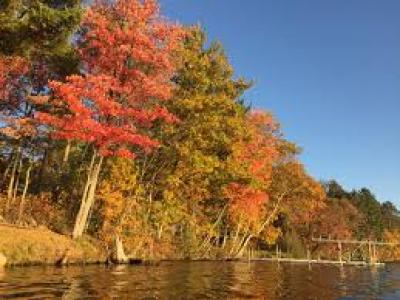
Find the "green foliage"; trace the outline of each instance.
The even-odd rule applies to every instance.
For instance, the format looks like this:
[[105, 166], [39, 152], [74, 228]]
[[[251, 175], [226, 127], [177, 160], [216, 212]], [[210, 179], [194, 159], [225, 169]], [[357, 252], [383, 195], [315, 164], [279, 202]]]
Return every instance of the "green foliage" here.
[[357, 210], [360, 215], [359, 221], [352, 227], [353, 236], [360, 239], [366, 239], [370, 238], [379, 239], [383, 238], [383, 234], [385, 230], [391, 230], [400, 227], [400, 219], [398, 211], [392, 202], [388, 202], [380, 203], [369, 189], [365, 188], [358, 190], [354, 190], [350, 192], [347, 191], [335, 181], [332, 180], [324, 183], [328, 198], [341, 199], [344, 201], [349, 201]]
[[[166, 104], [168, 110], [174, 114], [179, 120], [178, 124], [166, 126], [160, 129], [157, 137], [163, 146], [159, 151], [149, 157], [145, 156], [139, 163], [148, 173], [147, 178], [151, 178], [157, 173], [155, 180], [161, 179], [157, 187], [164, 186], [160, 195], [166, 202], [172, 199], [181, 203], [189, 215], [200, 213], [201, 202], [210, 199], [220, 197], [222, 188], [229, 178], [226, 163], [228, 157], [233, 151], [234, 140], [245, 134], [244, 122], [245, 108], [237, 102], [249, 84], [242, 79], [237, 80], [233, 79], [233, 70], [226, 57], [221, 45], [217, 43], [212, 44], [209, 48], [205, 48], [205, 35], [197, 28], [191, 29], [182, 48], [179, 52], [179, 65], [178, 70], [173, 80], [177, 85], [174, 98]], [[147, 166], [149, 160], [155, 166]], [[160, 171], [156, 166], [164, 166]]]
[[79, 0], [36, 0], [32, 1], [10, 0], [6, 0], [1, 2], [0, 23], [0, 53], [4, 55], [17, 55], [27, 57], [31, 60], [36, 61], [44, 61], [51, 66], [55, 74], [63, 76], [71, 73], [76, 70], [78, 61], [71, 43], [72, 34], [77, 30], [82, 13], [82, 11]]
[[325, 189], [328, 198], [336, 198], [338, 199], [343, 198], [349, 198], [349, 193], [345, 191], [341, 185], [334, 180], [329, 180], [331, 181], [324, 182], [323, 185]]
[[400, 228], [400, 213], [399, 211], [393, 203], [389, 201], [388, 201], [381, 204], [381, 212], [383, 227], [388, 230], [391, 230]]
[[379, 239], [382, 237], [383, 231], [382, 217], [381, 213], [380, 204], [373, 194], [366, 188], [362, 188], [361, 190], [351, 192], [350, 197], [351, 202], [354, 204], [363, 215], [363, 220], [359, 226], [357, 234], [360, 238], [375, 238]]

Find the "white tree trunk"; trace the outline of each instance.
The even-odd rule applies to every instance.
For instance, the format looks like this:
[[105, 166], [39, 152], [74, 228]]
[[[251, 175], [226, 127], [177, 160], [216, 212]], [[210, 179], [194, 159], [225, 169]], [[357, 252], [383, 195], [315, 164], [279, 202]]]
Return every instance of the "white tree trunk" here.
[[20, 159], [21, 149], [20, 145], [17, 149], [15, 160], [14, 160], [10, 178], [8, 186], [7, 197], [8, 201], [10, 201], [11, 200], [13, 196], [14, 184], [15, 180], [15, 176]]
[[15, 203], [18, 191], [19, 184], [21, 175], [22, 167], [22, 158], [19, 159], [19, 165], [16, 180], [14, 185], [14, 189], [11, 203], [13, 204]]
[[68, 161], [71, 148], [71, 141], [69, 140], [67, 140], [67, 144], [64, 151], [63, 162], [63, 164], [67, 163]]
[[128, 263], [129, 261], [128, 257], [126, 255], [124, 250], [122, 241], [118, 235], [116, 235], [115, 240], [115, 258], [116, 262], [121, 264], [124, 263]]
[[30, 164], [26, 172], [25, 179], [25, 184], [23, 192], [20, 203], [18, 219], [18, 222], [19, 224], [22, 220], [23, 213], [24, 209], [26, 196], [28, 189], [30, 181], [30, 173], [32, 168], [32, 164]]
[[88, 219], [89, 212], [95, 200], [95, 193], [99, 175], [103, 161], [103, 157], [99, 157], [97, 162], [95, 162], [97, 154], [94, 152], [91, 165], [89, 169], [88, 177], [87, 182], [85, 186], [84, 192], [82, 196], [80, 208], [78, 214], [76, 218], [75, 224], [72, 235], [74, 239], [82, 236], [87, 223]]

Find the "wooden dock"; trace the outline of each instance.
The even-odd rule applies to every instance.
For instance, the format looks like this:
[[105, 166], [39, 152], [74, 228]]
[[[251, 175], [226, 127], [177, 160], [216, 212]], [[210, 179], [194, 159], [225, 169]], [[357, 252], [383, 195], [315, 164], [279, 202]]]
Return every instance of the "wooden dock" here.
[[256, 258], [249, 260], [252, 261], [266, 261], [282, 263], [289, 263], [310, 264], [322, 264], [339, 265], [360, 266], [384, 266], [385, 264], [381, 262], [371, 262], [371, 263], [364, 261], [345, 261], [327, 260], [305, 259], [283, 258], [278, 258], [274, 257], [276, 258]]
[[[337, 246], [338, 252], [338, 260], [320, 259], [313, 259], [309, 250], [307, 248], [307, 257], [300, 259], [282, 257], [282, 253], [278, 246], [276, 248], [276, 257], [260, 258], [255, 258], [249, 253], [248, 261], [266, 261], [282, 263], [314, 264], [321, 264], [346, 266], [384, 266], [386, 263], [378, 261], [378, 253], [377, 248], [383, 246], [400, 246], [400, 243], [394, 243], [369, 240], [351, 240], [341, 239], [321, 238], [323, 237], [315, 238], [314, 237], [310, 240], [315, 243], [332, 244]], [[351, 260], [351, 255], [345, 260], [343, 256], [343, 245], [347, 244], [354, 245], [361, 247], [367, 247], [368, 256], [363, 260]]]

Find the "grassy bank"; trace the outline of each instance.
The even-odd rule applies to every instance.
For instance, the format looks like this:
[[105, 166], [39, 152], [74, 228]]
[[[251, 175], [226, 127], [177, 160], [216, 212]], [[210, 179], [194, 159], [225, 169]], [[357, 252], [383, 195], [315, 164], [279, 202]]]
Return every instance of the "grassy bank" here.
[[106, 259], [106, 252], [97, 241], [87, 238], [82, 238], [75, 241], [67, 236], [58, 234], [44, 228], [23, 228], [5, 225], [0, 225], [0, 253], [3, 253], [7, 259], [7, 265], [21, 265], [44, 264], [55, 264], [61, 260], [65, 255], [68, 259], [68, 263], [89, 263], [104, 262]]

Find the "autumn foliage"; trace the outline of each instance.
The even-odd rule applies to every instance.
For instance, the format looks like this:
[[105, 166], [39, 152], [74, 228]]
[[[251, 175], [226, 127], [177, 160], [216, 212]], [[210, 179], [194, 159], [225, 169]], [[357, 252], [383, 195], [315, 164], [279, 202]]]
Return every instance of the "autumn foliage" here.
[[163, 22], [158, 15], [158, 4], [154, 1], [118, 1], [114, 4], [99, 3], [88, 10], [81, 26], [87, 31], [81, 38], [79, 50], [84, 68], [84, 75], [74, 75], [67, 78], [66, 82], [50, 82], [50, 87], [54, 92], [54, 98], [50, 101], [56, 108], [65, 109], [62, 114], [38, 113], [38, 121], [56, 128], [53, 137], [70, 140], [79, 140], [94, 144], [103, 156], [113, 155], [133, 158], [133, 152], [128, 149], [127, 145], [134, 145], [149, 150], [159, 144], [141, 132], [139, 127], [149, 127], [157, 118], [171, 122], [175, 120], [174, 116], [161, 106], [158, 102], [170, 99], [172, 86], [169, 80], [173, 73], [172, 55], [182, 33], [180, 27]]
[[29, 69], [27, 61], [21, 57], [15, 56], [16, 57], [8, 56], [0, 56], [0, 87], [1, 85], [0, 95], [1, 102], [2, 107], [5, 103], [3, 102], [9, 102], [14, 103], [16, 97], [18, 93], [18, 89], [21, 84], [21, 77], [27, 73]]
[[235, 148], [232, 156], [229, 162], [236, 177], [235, 181], [226, 186], [225, 193], [230, 201], [229, 207], [231, 215], [235, 220], [244, 217], [254, 221], [260, 220], [263, 216], [263, 210], [269, 198], [268, 188], [271, 181], [272, 171], [272, 167], [277, 158], [276, 146], [278, 129], [277, 124], [270, 114], [260, 111], [253, 111], [246, 118], [246, 122], [247, 134], [235, 144]]
[[[253, 82], [237, 76], [221, 44], [217, 42], [208, 43], [204, 32], [197, 26], [186, 27], [169, 22], [160, 13], [158, 2], [154, 0], [119, 0], [115, 1], [96, 1], [84, 8], [76, 1], [69, 1], [65, 7], [49, 6], [47, 1], [38, 1], [46, 10], [35, 19], [27, 19], [27, 26], [38, 35], [36, 40], [24, 35], [15, 14], [36, 15], [36, 6], [32, 4], [19, 8], [8, 4], [0, 17], [0, 34], [8, 33], [0, 43], [0, 167], [1, 174], [0, 220], [23, 225], [42, 224], [53, 230], [79, 238], [85, 234], [100, 240], [111, 249], [115, 240], [122, 241], [131, 255], [143, 258], [230, 258], [251, 255], [253, 249], [267, 255], [276, 249], [282, 249], [292, 256], [335, 254], [335, 247], [317, 248], [311, 241], [313, 236], [340, 238], [398, 240], [400, 224], [397, 210], [392, 203], [380, 204], [368, 189], [347, 192], [335, 182], [321, 183], [311, 176], [298, 158], [301, 151], [297, 145], [287, 140], [272, 113], [254, 108], [243, 98]], [[395, 248], [387, 248], [385, 256], [399, 255]], [[12, 43], [19, 35], [25, 38]]]

